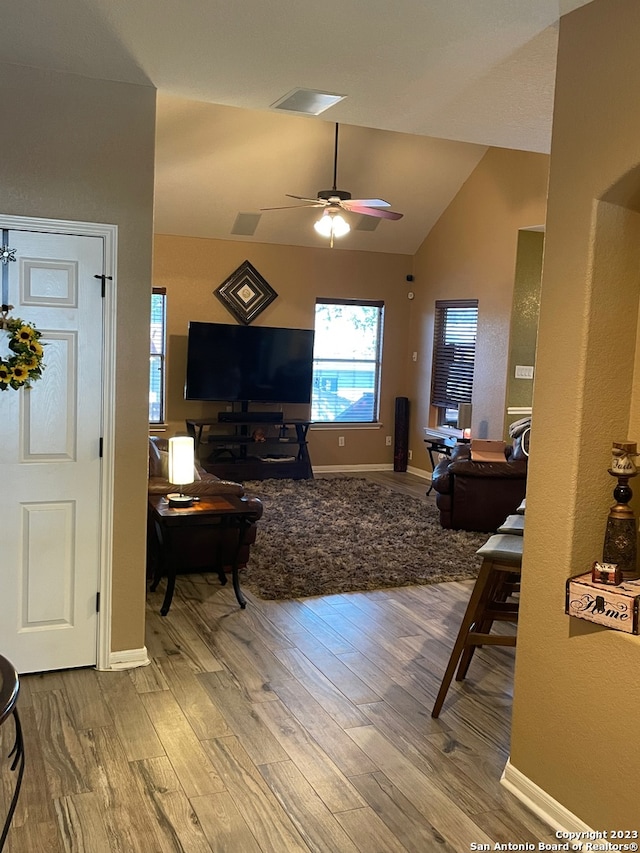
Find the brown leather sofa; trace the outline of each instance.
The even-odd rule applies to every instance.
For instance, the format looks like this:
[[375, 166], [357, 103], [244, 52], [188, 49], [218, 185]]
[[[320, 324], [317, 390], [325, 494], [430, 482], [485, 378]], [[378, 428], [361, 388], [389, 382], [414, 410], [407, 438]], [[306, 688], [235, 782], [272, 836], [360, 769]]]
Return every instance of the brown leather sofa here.
[[[179, 571], [183, 572], [231, 571], [236, 549], [237, 531], [227, 528], [216, 529], [208, 527], [196, 528], [176, 532], [182, 535], [182, 541], [174, 543], [183, 557], [183, 567]], [[195, 468], [197, 479], [184, 490], [189, 494], [200, 497], [216, 495], [233, 495], [246, 498], [248, 504], [254, 511], [251, 527], [246, 531], [244, 543], [238, 556], [240, 569], [249, 561], [250, 547], [256, 541], [257, 523], [263, 512], [263, 505], [259, 498], [245, 495], [244, 488], [241, 484], [224, 480], [206, 472], [197, 462]], [[148, 495], [164, 495], [177, 490], [177, 486], [170, 483], [166, 475], [166, 456], [169, 442], [165, 439], [149, 436], [149, 468]], [[147, 574], [152, 577], [157, 561], [158, 539], [149, 513], [147, 535]]]
[[469, 444], [459, 444], [455, 446], [450, 457], [441, 459], [433, 471], [432, 485], [436, 495], [436, 504], [440, 513], [440, 524], [445, 528], [494, 533], [508, 515], [515, 513], [525, 496], [527, 469], [527, 456], [523, 449], [521, 437], [513, 439], [513, 444], [505, 448], [505, 461], [493, 462], [472, 461]]

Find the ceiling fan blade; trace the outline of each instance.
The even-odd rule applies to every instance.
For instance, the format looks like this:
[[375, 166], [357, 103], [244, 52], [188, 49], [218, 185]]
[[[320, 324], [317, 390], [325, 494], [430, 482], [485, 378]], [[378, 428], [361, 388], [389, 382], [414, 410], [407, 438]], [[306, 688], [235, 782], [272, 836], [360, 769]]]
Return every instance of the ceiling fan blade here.
[[285, 194], [287, 197], [297, 199], [303, 201], [316, 203], [318, 205], [323, 205], [327, 203], [323, 199], [315, 198], [310, 198], [289, 194]]
[[379, 199], [350, 199], [344, 202], [344, 206], [350, 209], [353, 205], [380, 208], [391, 207], [389, 202]]
[[356, 206], [350, 205], [347, 209], [351, 212], [360, 214], [370, 216], [392, 220], [398, 220], [402, 218], [403, 214], [384, 209], [380, 209], [362, 206]]
[[312, 207], [325, 207], [324, 203], [320, 204], [316, 202], [312, 202], [314, 203], [304, 204], [291, 205], [276, 207], [260, 208], [261, 211], [286, 210], [284, 209], [300, 209]]

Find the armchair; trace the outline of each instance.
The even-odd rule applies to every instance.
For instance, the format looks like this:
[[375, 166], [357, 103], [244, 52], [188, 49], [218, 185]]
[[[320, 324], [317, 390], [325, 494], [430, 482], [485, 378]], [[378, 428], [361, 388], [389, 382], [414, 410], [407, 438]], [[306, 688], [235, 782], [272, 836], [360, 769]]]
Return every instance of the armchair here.
[[511, 446], [505, 448], [505, 461], [489, 462], [472, 461], [469, 445], [455, 445], [450, 458], [443, 458], [435, 467], [432, 477], [432, 486], [436, 494], [436, 504], [440, 512], [440, 524], [445, 528], [489, 532], [495, 532], [507, 516], [514, 513], [526, 495], [527, 455], [522, 444], [523, 435], [518, 435]]

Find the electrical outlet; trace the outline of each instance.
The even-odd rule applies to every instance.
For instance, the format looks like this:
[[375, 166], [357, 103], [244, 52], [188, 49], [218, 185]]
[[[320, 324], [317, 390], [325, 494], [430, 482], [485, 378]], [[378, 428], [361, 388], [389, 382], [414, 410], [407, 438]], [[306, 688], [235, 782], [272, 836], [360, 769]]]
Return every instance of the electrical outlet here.
[[412, 358], [413, 362], [417, 362], [418, 356], [417, 350], [412, 353]]
[[344, 436], [339, 436], [338, 439], [338, 444], [340, 447], [344, 447], [345, 445], [345, 440]]
[[408, 450], [408, 460], [412, 462], [413, 452], [412, 450]]
[[392, 436], [386, 436], [385, 442], [386, 446], [391, 446], [392, 444]]

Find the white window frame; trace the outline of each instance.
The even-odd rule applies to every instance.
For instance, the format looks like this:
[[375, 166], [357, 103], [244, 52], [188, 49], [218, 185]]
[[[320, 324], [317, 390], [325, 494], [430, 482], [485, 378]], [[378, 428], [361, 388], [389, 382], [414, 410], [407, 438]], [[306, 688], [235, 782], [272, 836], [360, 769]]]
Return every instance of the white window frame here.
[[438, 300], [435, 304], [434, 338], [432, 363], [431, 406], [435, 413], [435, 426], [457, 427], [457, 410], [460, 404], [472, 402], [478, 320], [478, 300], [463, 299], [465, 300]]
[[[382, 359], [384, 319], [384, 302], [379, 300], [344, 299], [334, 298], [316, 298], [316, 307], [320, 305], [341, 306], [358, 306], [378, 309], [376, 337], [376, 351], [374, 357], [370, 359], [347, 359], [339, 357], [317, 358], [314, 352], [313, 375], [313, 386], [312, 395], [316, 394], [316, 369], [320, 364], [342, 362], [346, 364], [372, 364], [374, 369], [374, 395], [371, 418], [364, 420], [341, 420], [326, 418], [313, 418], [313, 426], [323, 426], [338, 425], [342, 426], [355, 425], [368, 425], [377, 424], [379, 420], [380, 396], [380, 386]], [[312, 413], [313, 411], [313, 397], [312, 399]]]
[[152, 341], [150, 339], [150, 355], [149, 392], [150, 396], [153, 387], [151, 378], [154, 362], [159, 362], [159, 367], [154, 368], [160, 372], [160, 413], [158, 419], [151, 419], [151, 402], [149, 402], [149, 422], [151, 426], [157, 426], [165, 423], [166, 415], [166, 342], [167, 320], [167, 299], [166, 288], [160, 287], [153, 287], [151, 301], [153, 302], [153, 296], [161, 296], [163, 304], [160, 341], [160, 351], [154, 350]]

